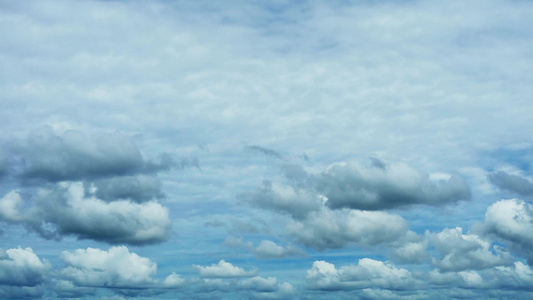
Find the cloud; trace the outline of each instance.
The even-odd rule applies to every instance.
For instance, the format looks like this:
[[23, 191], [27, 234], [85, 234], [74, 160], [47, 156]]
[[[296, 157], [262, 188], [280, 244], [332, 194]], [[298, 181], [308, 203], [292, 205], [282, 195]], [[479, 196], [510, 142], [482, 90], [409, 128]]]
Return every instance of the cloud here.
[[469, 289], [491, 290], [494, 294], [501, 290], [508, 290], [517, 292], [518, 295], [526, 291], [533, 291], [532, 285], [533, 283], [533, 270], [527, 265], [519, 261], [517, 261], [507, 266], [498, 266], [476, 271], [472, 270], [455, 272], [440, 272], [436, 270], [429, 272], [429, 282], [438, 287], [459, 287]]
[[512, 264], [512, 257], [500, 247], [491, 245], [491, 242], [484, 240], [479, 236], [474, 234], [463, 234], [461, 226], [453, 229], [447, 228], [436, 234], [431, 234], [432, 243], [437, 251], [440, 255], [439, 259], [433, 258], [433, 264], [437, 266], [440, 271], [454, 271], [479, 270], [497, 266]]
[[289, 246], [285, 247], [278, 245], [274, 242], [269, 240], [263, 240], [256, 246], [251, 242], [245, 242], [242, 238], [238, 238], [233, 236], [228, 236], [224, 241], [224, 245], [233, 248], [243, 248], [253, 253], [256, 257], [260, 258], [269, 259], [280, 259], [284, 258], [288, 256], [294, 256], [303, 255], [306, 253], [299, 248], [294, 246]]
[[294, 219], [304, 219], [308, 214], [319, 210], [324, 204], [333, 209], [347, 208], [361, 210], [381, 210], [418, 204], [433, 205], [444, 205], [471, 198], [470, 190], [463, 178], [457, 174], [450, 175], [445, 179], [436, 180], [404, 163], [386, 163], [373, 158], [371, 167], [363, 166], [356, 162], [332, 164], [326, 171], [316, 174], [307, 173], [300, 166], [292, 165], [286, 165], [281, 169], [289, 183], [288, 185], [266, 181], [258, 191], [241, 194], [239, 198], [255, 206], [291, 215]]
[[334, 164], [321, 174], [317, 175], [314, 180], [316, 190], [327, 198], [326, 204], [333, 208], [341, 208], [345, 207], [354, 209], [379, 210], [411, 205], [415, 204], [442, 205], [453, 203], [462, 200], [470, 199], [471, 195], [468, 186], [461, 176], [453, 173], [448, 180], [431, 180], [428, 175], [420, 172], [404, 163], [390, 163], [385, 167], [384, 163], [377, 166], [374, 162], [372, 167], [365, 167], [355, 162]]
[[31, 133], [26, 141], [20, 141], [11, 148], [12, 154], [21, 156], [23, 170], [21, 176], [26, 180], [39, 179], [52, 182], [67, 180], [77, 180], [120, 175], [129, 175], [142, 172], [147, 164], [142, 155], [131, 139], [118, 133], [97, 134], [91, 138], [78, 131], [71, 130], [64, 133], [61, 137], [55, 134], [50, 127], [41, 127]]
[[501, 189], [510, 191], [522, 196], [529, 196], [533, 194], [533, 183], [526, 179], [520, 176], [507, 174], [508, 173], [501, 171], [497, 171], [499, 172], [489, 174], [488, 177], [490, 181]]
[[260, 153], [266, 156], [278, 159], [282, 159], [283, 158], [281, 154], [278, 152], [271, 149], [266, 148], [255, 145], [250, 145], [252, 146], [246, 146], [245, 149], [259, 153]]
[[242, 268], [236, 266], [224, 260], [220, 260], [217, 264], [212, 264], [211, 266], [207, 266], [193, 265], [193, 266], [199, 273], [201, 277], [208, 278], [223, 278], [244, 277], [248, 277], [255, 276], [257, 272], [254, 270], [246, 271]]
[[13, 286], [27, 286], [32, 287], [44, 283], [47, 279], [51, 266], [46, 260], [42, 260], [35, 254], [31, 248], [15, 248], [6, 250], [7, 251], [0, 250], [0, 286], [4, 285]]
[[310, 212], [318, 210], [322, 206], [323, 200], [313, 192], [306, 189], [303, 189], [281, 184], [265, 181], [260, 189], [254, 192], [245, 193], [240, 195], [239, 198], [244, 201], [258, 207], [274, 211], [291, 215], [294, 219], [302, 219]]
[[240, 281], [238, 284], [239, 287], [249, 290], [252, 290], [260, 292], [273, 292], [277, 290], [278, 288], [278, 283], [276, 278], [275, 277], [271, 277], [265, 278], [259, 276], [255, 276], [255, 277]]
[[284, 247], [280, 246], [273, 242], [268, 240], [262, 240], [259, 244], [253, 251], [256, 256], [262, 258], [283, 258], [287, 256], [296, 255], [301, 255], [305, 253], [302, 250], [296, 247], [292, 246]]
[[151, 175], [137, 174], [139, 175], [123, 176], [115, 176], [110, 178], [98, 179], [94, 180], [91, 184], [86, 183], [85, 188], [95, 188], [94, 196], [106, 201], [112, 201], [120, 199], [128, 199], [139, 203], [152, 200], [156, 198], [161, 198], [165, 196], [161, 191], [161, 180], [156, 176]]
[[111, 289], [116, 293], [130, 297], [143, 296], [152, 296], [172, 290], [183, 288], [186, 282], [181, 276], [175, 273], [170, 274], [162, 281], [154, 278], [157, 272], [157, 264], [148, 258], [137, 255], [124, 246], [116, 246], [105, 250], [95, 248], [79, 249], [72, 251], [63, 251], [61, 258], [66, 267], [58, 270], [58, 277], [55, 281], [55, 293], [66, 296], [84, 296], [95, 294], [98, 289]]
[[485, 220], [480, 229], [485, 233], [511, 243], [512, 249], [526, 255], [529, 264], [533, 264], [533, 205], [529, 202], [517, 199], [511, 199], [507, 200], [501, 200], [491, 205], [487, 210], [485, 214]]
[[16, 223], [21, 222], [24, 218], [21, 213], [20, 210], [23, 205], [23, 201], [18, 191], [16, 190], [10, 192], [3, 196], [0, 200], [0, 220], [7, 221], [7, 222]]
[[304, 220], [294, 220], [288, 227], [289, 234], [297, 241], [308, 247], [314, 248], [319, 250], [339, 248], [343, 247], [350, 243], [357, 243], [361, 245], [374, 246], [380, 244], [390, 243], [403, 237], [408, 231], [408, 223], [401, 217], [383, 212], [351, 210], [330, 210], [325, 208], [316, 212], [311, 212]]
[[48, 189], [41, 189], [33, 200], [33, 206], [22, 211], [20, 196], [17, 192], [11, 192], [2, 198], [0, 205], [10, 208], [0, 215], [4, 220], [16, 223], [21, 223], [35, 231], [44, 237], [58, 239], [66, 235], [72, 235], [82, 239], [90, 239], [107, 242], [112, 244], [123, 243], [138, 245], [157, 243], [167, 240], [171, 227], [168, 209], [153, 201], [138, 204], [125, 200], [106, 202], [91, 195], [86, 197], [83, 183], [79, 182], [73, 183], [63, 183]]
[[389, 253], [394, 261], [402, 263], [420, 263], [428, 261], [430, 256], [427, 250], [430, 241], [426, 237], [426, 235], [419, 235], [412, 231], [408, 231], [405, 235], [400, 237], [389, 245]]
[[421, 287], [421, 282], [413, 277], [409, 271], [405, 269], [400, 269], [391, 264], [368, 258], [364, 258], [359, 260], [357, 265], [353, 265], [343, 266], [338, 269], [332, 264], [325, 261], [315, 261], [311, 269], [307, 270], [306, 275], [306, 281], [309, 289], [313, 289], [329, 291], [344, 290], [359, 290], [369, 288], [400, 291], [409, 290], [413, 290]]
[[62, 253], [61, 258], [67, 267], [61, 270], [62, 276], [79, 286], [92, 287], [138, 288], [145, 288], [154, 285], [155, 281], [153, 277], [157, 271], [157, 265], [149, 259], [130, 252], [126, 247], [122, 246], [112, 247], [107, 251], [93, 248], [79, 249], [72, 252], [66, 251]]

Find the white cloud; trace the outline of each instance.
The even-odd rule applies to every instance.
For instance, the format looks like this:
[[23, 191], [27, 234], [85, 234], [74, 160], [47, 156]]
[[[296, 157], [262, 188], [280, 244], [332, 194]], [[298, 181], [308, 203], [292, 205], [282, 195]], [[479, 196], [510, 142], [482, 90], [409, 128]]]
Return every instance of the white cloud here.
[[322, 290], [350, 290], [372, 288], [391, 290], [412, 290], [420, 287], [421, 282], [413, 277], [409, 271], [405, 269], [400, 269], [391, 264], [367, 258], [359, 259], [358, 265], [353, 265], [343, 266], [338, 269], [333, 264], [323, 261], [315, 261], [312, 268], [307, 271], [306, 278], [308, 288]]
[[[61, 256], [62, 260], [67, 264], [67, 267], [61, 270], [62, 276], [79, 286], [86, 287], [106, 287], [129, 288], [144, 288], [153, 286], [156, 283], [153, 277], [156, 273], [157, 269], [157, 265], [149, 259], [130, 252], [126, 247], [122, 246], [112, 247], [107, 251], [93, 248], [79, 249], [73, 252], [64, 251]], [[175, 278], [170, 278], [168, 283], [175, 283]]]
[[272, 292], [277, 290], [278, 288], [278, 283], [276, 278], [275, 277], [271, 277], [265, 278], [258, 276], [256, 276], [251, 278], [240, 281], [238, 284], [241, 288], [262, 292]]
[[259, 244], [253, 251], [256, 256], [263, 258], [283, 258], [287, 256], [294, 255], [302, 255], [304, 252], [300, 249], [296, 247], [292, 246], [284, 247], [280, 246], [273, 242], [268, 240], [262, 240]]
[[19, 210], [24, 203], [18, 191], [15, 190], [10, 192], [3, 196], [0, 200], [0, 220], [4, 220], [10, 222], [19, 222], [23, 220], [23, 216]]
[[256, 276], [256, 270], [246, 271], [242, 268], [236, 266], [224, 260], [220, 260], [217, 264], [212, 264], [211, 266], [207, 266], [193, 265], [193, 266], [199, 273], [201, 277], [212, 278], [210, 277], [219, 278], [244, 277]]
[[437, 259], [433, 258], [433, 263], [442, 271], [456, 271], [485, 269], [490, 267], [510, 264], [513, 258], [501, 248], [492, 246], [490, 242], [474, 234], [463, 234], [461, 226], [453, 229], [446, 228], [439, 233], [430, 235], [434, 246], [441, 257]]
[[42, 260], [35, 254], [31, 248], [14, 248], [4, 251], [0, 249], [0, 285], [15, 286], [35, 286], [45, 282], [48, 278], [49, 273], [51, 266], [46, 260]]
[[533, 234], [533, 206], [531, 203], [518, 199], [500, 200], [492, 205], [487, 209], [485, 216], [485, 221], [482, 226], [485, 233], [489, 234], [509, 242], [515, 250], [525, 253], [530, 263], [533, 263]]
[[162, 286], [166, 288], [179, 288], [183, 287], [186, 282], [186, 280], [184, 279], [179, 275], [175, 273], [172, 273], [166, 277], [162, 283]]

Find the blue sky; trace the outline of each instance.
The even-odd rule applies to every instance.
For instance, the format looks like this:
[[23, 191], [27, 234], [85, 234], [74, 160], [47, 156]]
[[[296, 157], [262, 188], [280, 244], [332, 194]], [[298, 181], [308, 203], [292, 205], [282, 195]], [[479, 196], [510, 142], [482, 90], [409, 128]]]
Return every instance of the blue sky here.
[[0, 127], [0, 298], [279, 299], [530, 299], [533, 295], [533, 215], [532, 130], [533, 4], [527, 1], [42, 1], [0, 1]]

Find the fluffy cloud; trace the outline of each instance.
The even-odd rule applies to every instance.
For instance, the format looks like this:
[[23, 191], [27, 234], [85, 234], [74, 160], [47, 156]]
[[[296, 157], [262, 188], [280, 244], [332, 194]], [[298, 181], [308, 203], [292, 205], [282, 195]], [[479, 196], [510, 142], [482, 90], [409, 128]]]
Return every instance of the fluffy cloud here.
[[494, 246], [489, 242], [474, 234], [463, 234], [462, 228], [458, 227], [453, 229], [445, 229], [439, 233], [431, 235], [431, 239], [434, 246], [441, 257], [438, 259], [434, 258], [433, 263], [442, 271], [454, 271], [477, 270], [489, 268], [495, 266], [511, 264], [512, 260], [511, 256], [500, 247]]
[[224, 260], [220, 260], [217, 264], [212, 264], [211, 266], [207, 266], [193, 265], [193, 266], [199, 273], [201, 277], [210, 278], [223, 278], [244, 277], [248, 277], [256, 275], [257, 271], [253, 270], [247, 271], [242, 268], [236, 266]]
[[147, 258], [141, 257], [134, 253], [130, 253], [128, 249], [122, 245], [118, 247], [112, 247], [107, 251], [93, 248], [79, 249], [73, 252], [63, 251], [61, 258], [68, 266], [61, 270], [61, 274], [67, 279], [79, 286], [98, 287], [139, 288], [152, 286], [155, 282], [153, 278], [157, 270], [157, 265]]
[[21, 207], [24, 203], [18, 191], [15, 190], [10, 192], [3, 196], [0, 200], [0, 220], [15, 223], [22, 221], [24, 218], [20, 211]]
[[292, 246], [284, 247], [280, 246], [273, 242], [268, 240], [262, 240], [257, 247], [254, 248], [253, 251], [255, 255], [261, 258], [283, 258], [287, 256], [296, 255], [301, 255], [305, 253], [302, 250], [296, 247]]
[[42, 283], [46, 280], [51, 267], [51, 265], [46, 261], [41, 259], [35, 254], [31, 248], [16, 248], [5, 250], [7, 251], [0, 250], [0, 285], [23, 286], [35, 286]]
[[533, 270], [527, 265], [519, 261], [506, 266], [499, 266], [477, 271], [441, 272], [437, 270], [429, 271], [429, 280], [431, 284], [441, 287], [446, 286], [452, 286], [470, 289], [496, 290], [501, 289], [505, 290], [528, 291], [533, 291], [532, 285], [533, 283]]
[[100, 289], [111, 289], [115, 292], [129, 297], [142, 296], [151, 296], [173, 290], [183, 288], [186, 281], [175, 273], [170, 274], [163, 281], [154, 278], [157, 271], [157, 264], [149, 259], [132, 252], [124, 246], [110, 247], [108, 251], [95, 248], [79, 249], [72, 251], [64, 251], [61, 256], [62, 261], [66, 264], [65, 268], [58, 270], [58, 278], [54, 279], [55, 285], [54, 290], [58, 295], [67, 297], [93, 295]]
[[428, 174], [422, 173], [404, 163], [392, 163], [386, 164], [382, 162], [377, 165], [374, 160], [372, 167], [365, 167], [355, 162], [334, 164], [327, 171], [315, 177], [316, 190], [327, 198], [327, 205], [333, 208], [340, 208], [345, 207], [354, 209], [379, 210], [416, 204], [443, 205], [456, 202], [460, 200], [466, 200], [470, 198], [470, 190], [461, 176], [457, 174], [452, 174], [449, 179], [431, 180]]
[[377, 211], [341, 210], [330, 210], [326, 208], [319, 211], [310, 213], [304, 220], [294, 220], [288, 227], [289, 233], [299, 242], [308, 247], [315, 248], [321, 250], [331, 248], [341, 248], [352, 242], [364, 245], [375, 245], [392, 242], [404, 236], [408, 231], [408, 224], [404, 219], [399, 216]]
[[241, 198], [250, 203], [259, 207], [290, 214], [294, 218], [304, 218], [308, 213], [318, 210], [324, 203], [332, 209], [347, 208], [363, 210], [380, 210], [417, 204], [436, 205], [444, 205], [471, 198], [470, 190], [463, 178], [458, 174], [449, 175], [448, 178], [431, 179], [430, 174], [423, 173], [404, 163], [399, 162], [388, 163], [372, 158], [372, 166], [364, 166], [356, 162], [334, 164], [325, 171], [318, 174], [311, 174], [304, 171], [301, 167], [293, 165], [285, 165], [282, 170], [290, 185], [285, 185], [277, 183], [265, 182], [262, 188], [255, 192], [243, 194]]
[[395, 241], [389, 244], [390, 248], [389, 250], [391, 256], [395, 261], [403, 263], [420, 263], [428, 260], [429, 256], [427, 250], [429, 242], [425, 235], [419, 235], [412, 231], [408, 231], [404, 236], [402, 236]]
[[512, 248], [526, 255], [529, 264], [533, 264], [533, 205], [529, 202], [517, 199], [508, 199], [499, 201], [491, 205], [487, 210], [485, 214], [485, 221], [481, 228], [485, 233], [511, 243]]
[[299, 248], [294, 246], [289, 246], [285, 247], [278, 245], [274, 242], [269, 240], [263, 240], [256, 246], [251, 242], [246, 242], [241, 238], [237, 238], [232, 236], [228, 236], [224, 241], [224, 245], [234, 248], [244, 248], [253, 253], [256, 257], [260, 258], [271, 259], [280, 259], [290, 256], [302, 255], [306, 253]]
[[326, 290], [330, 291], [335, 290], [350, 290], [372, 288], [391, 290], [410, 290], [420, 288], [421, 282], [413, 277], [408, 270], [396, 268], [394, 265], [367, 258], [359, 259], [358, 265], [353, 265], [343, 266], [337, 269], [334, 265], [325, 261], [315, 261], [311, 269], [306, 272], [306, 281], [310, 289]]
[[310, 212], [318, 210], [324, 202], [319, 195], [307, 189], [265, 181], [262, 187], [257, 191], [240, 195], [240, 198], [249, 203], [260, 208], [267, 209], [282, 213], [287, 214], [296, 219], [303, 219]]
[[498, 171], [498, 172], [487, 175], [490, 181], [501, 189], [507, 190], [518, 194], [522, 196], [528, 196], [533, 195], [533, 183], [526, 179], [520, 176], [507, 174], [507, 173], [502, 171]]
[[50, 189], [42, 189], [34, 198], [33, 207], [21, 211], [22, 207], [20, 197], [17, 192], [11, 192], [2, 198], [0, 205], [10, 208], [0, 215], [5, 220], [18, 223], [22, 223], [31, 228], [46, 238], [53, 238], [58, 239], [65, 235], [73, 235], [82, 239], [91, 239], [113, 243], [145, 244], [162, 242], [167, 239], [171, 226], [168, 209], [153, 201], [139, 204], [124, 200], [109, 202], [103, 201], [91, 195], [86, 197], [83, 184], [79, 182], [75, 183], [62, 183]]

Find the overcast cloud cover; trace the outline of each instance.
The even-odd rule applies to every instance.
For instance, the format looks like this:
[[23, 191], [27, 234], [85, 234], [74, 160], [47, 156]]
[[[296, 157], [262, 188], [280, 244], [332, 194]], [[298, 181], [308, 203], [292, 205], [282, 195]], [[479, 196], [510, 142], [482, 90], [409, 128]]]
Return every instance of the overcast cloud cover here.
[[102, 1], [0, 1], [0, 217], [0, 298], [281, 299], [525, 299], [533, 298], [533, 72], [533, 2], [517, 0], [449, 1]]

